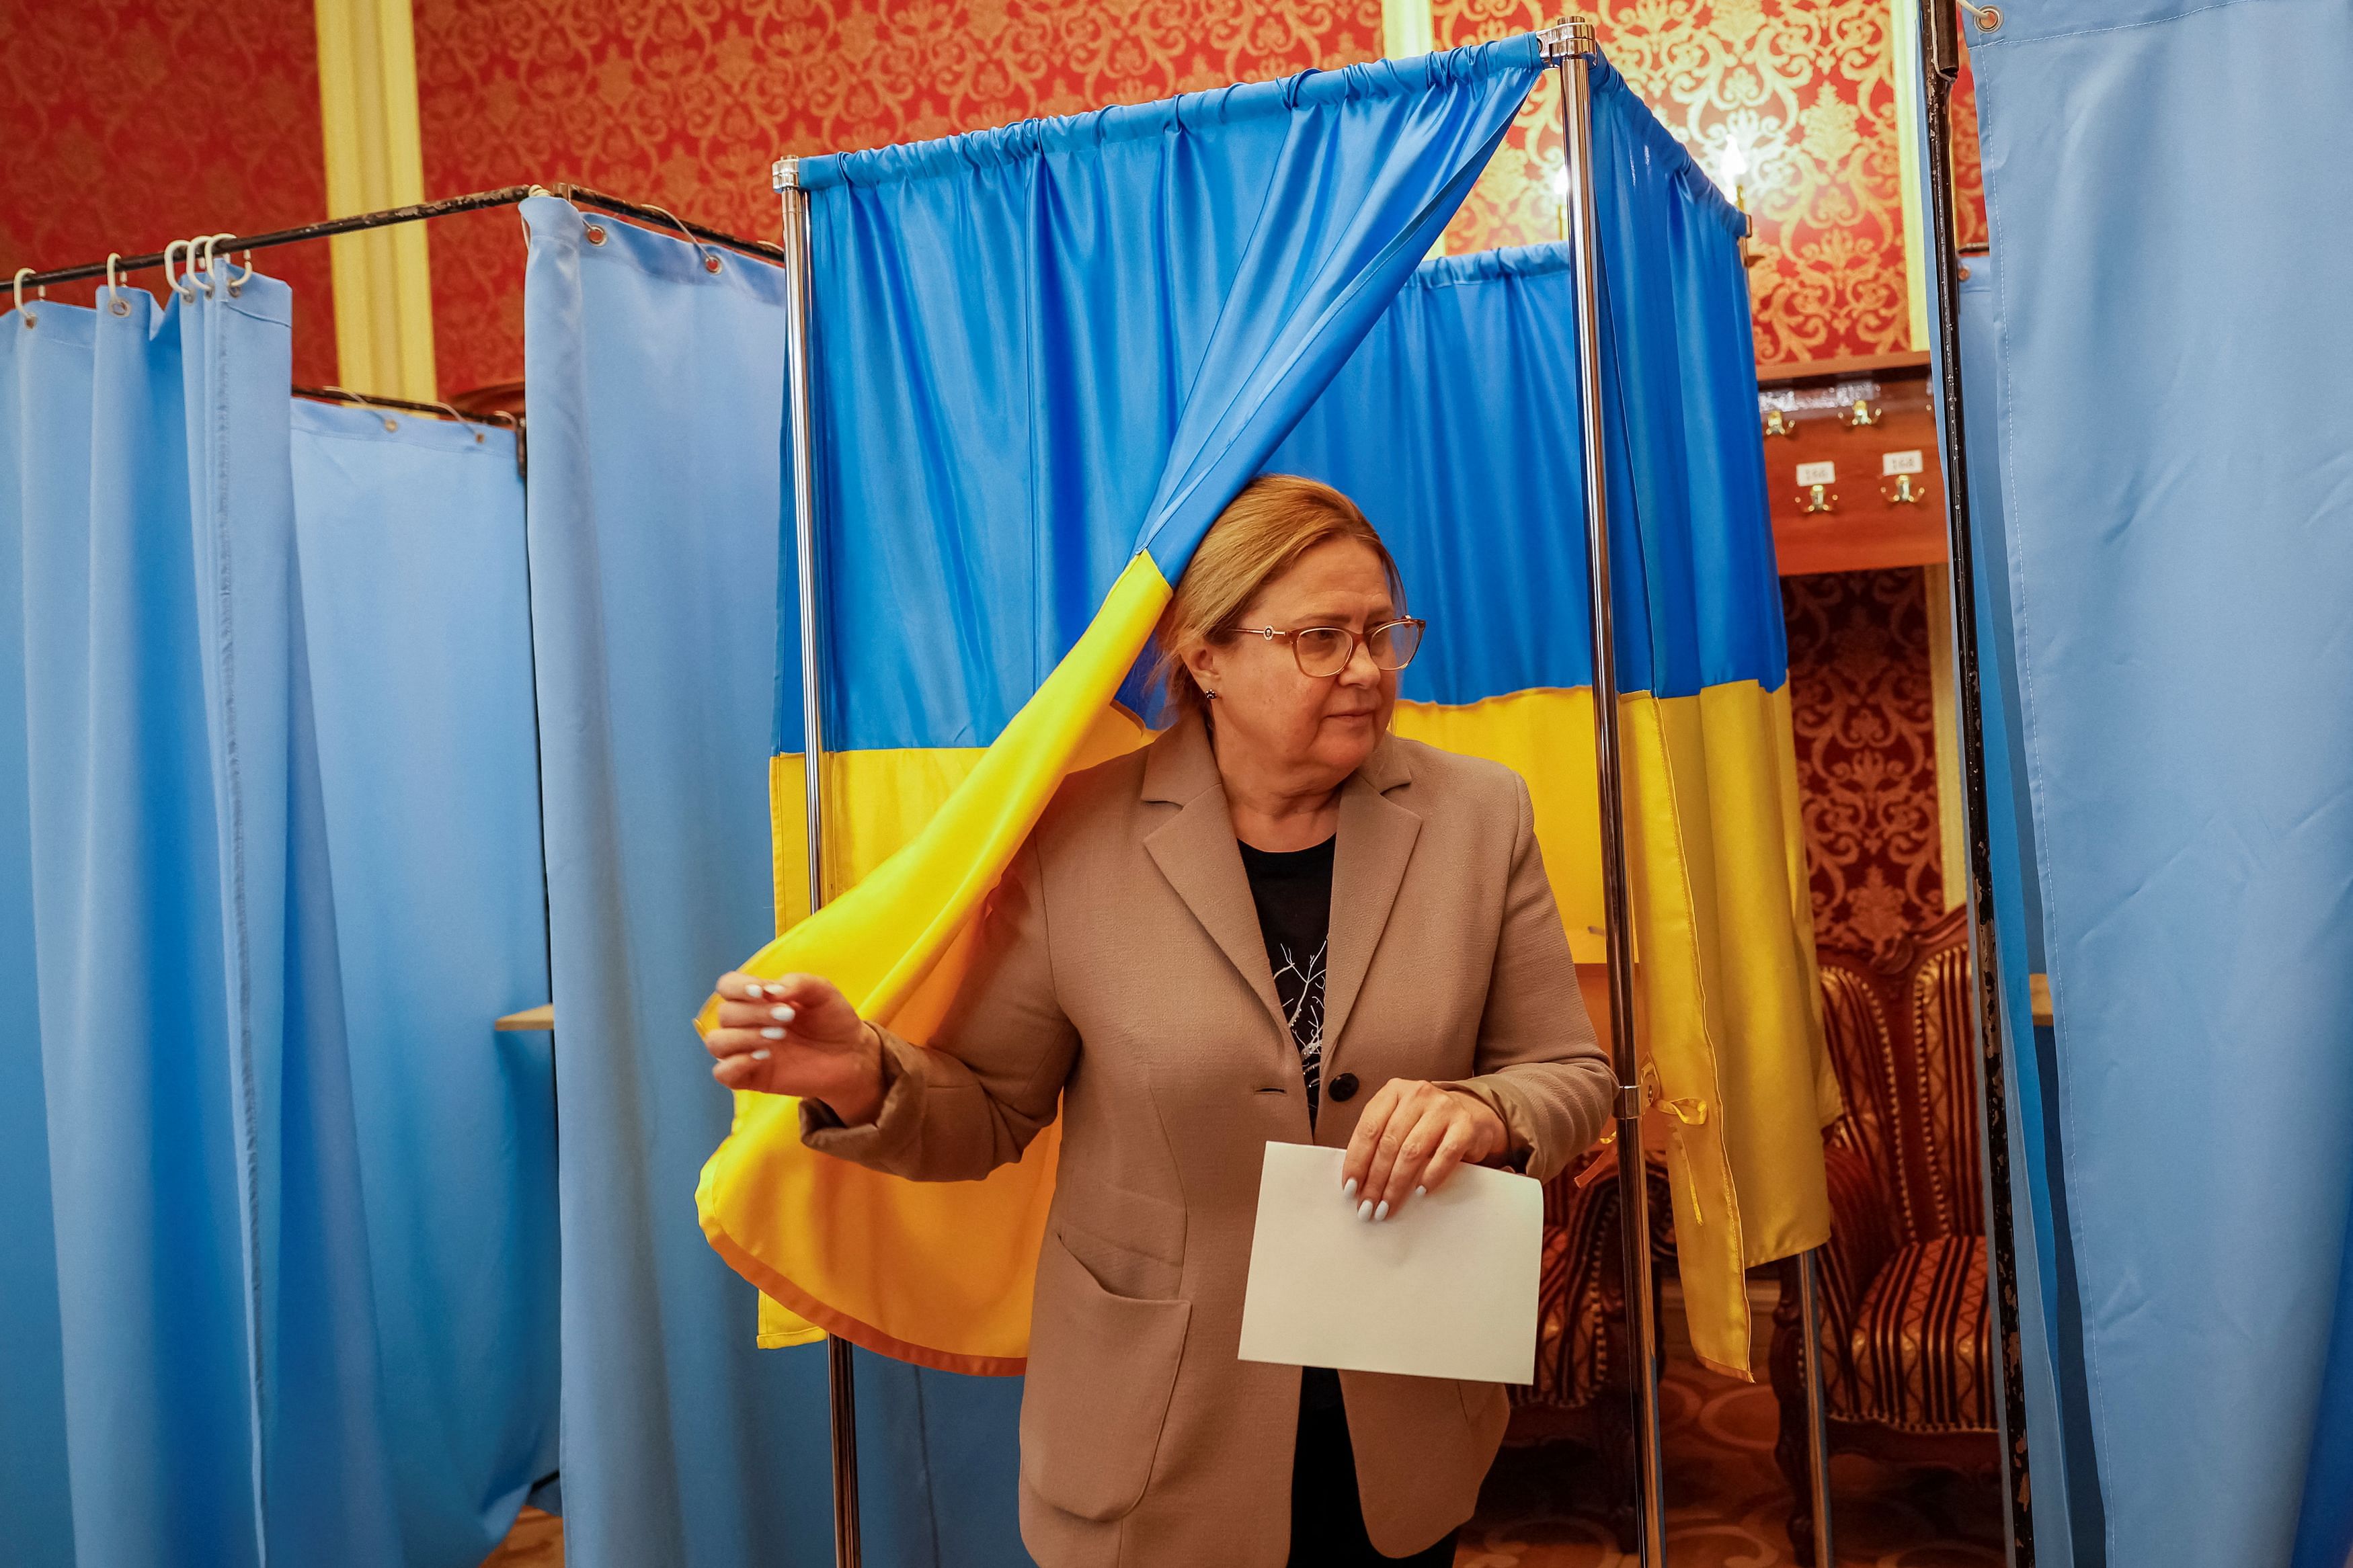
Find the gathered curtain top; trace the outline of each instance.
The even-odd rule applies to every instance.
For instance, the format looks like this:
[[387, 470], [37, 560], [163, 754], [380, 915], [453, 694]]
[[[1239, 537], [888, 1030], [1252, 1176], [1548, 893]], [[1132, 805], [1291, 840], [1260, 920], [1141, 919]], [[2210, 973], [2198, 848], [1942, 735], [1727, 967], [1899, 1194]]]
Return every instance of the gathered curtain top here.
[[940, 139], [803, 159], [800, 164], [801, 185], [809, 191], [838, 185], [878, 186], [1257, 118], [1318, 105], [1421, 92], [1505, 71], [1528, 71], [1541, 67], [1539, 41], [1532, 33], [1406, 59], [1385, 59], [1295, 74], [1280, 79], [1199, 90], [1148, 103], [1109, 107], [1083, 113], [1021, 121], [1007, 126]]
[[1685, 147], [1660, 121], [1606, 58], [1598, 58], [1589, 77], [1597, 109], [1605, 95], [1621, 95], [1630, 100], [1623, 122], [1651, 158], [1661, 164], [1694, 206], [1711, 216], [1736, 239], [1750, 233], [1749, 218], [1729, 201]]

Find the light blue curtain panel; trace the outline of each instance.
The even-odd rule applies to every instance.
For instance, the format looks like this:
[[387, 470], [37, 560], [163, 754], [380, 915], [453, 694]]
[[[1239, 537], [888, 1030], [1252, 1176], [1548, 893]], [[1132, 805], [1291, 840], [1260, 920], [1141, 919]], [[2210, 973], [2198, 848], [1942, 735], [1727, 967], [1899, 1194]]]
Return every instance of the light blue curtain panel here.
[[556, 1470], [558, 1366], [554, 1085], [547, 1035], [493, 1032], [493, 1019], [548, 1000], [522, 480], [512, 430], [297, 401], [291, 443], [295, 513], [334, 904], [383, 1386], [382, 1409], [407, 1568], [471, 1568], [504, 1537], [531, 1484]]
[[2081, 1314], [2065, 1215], [2064, 1166], [2056, 1116], [2057, 1077], [2052, 1034], [2033, 1024], [2030, 977], [2047, 969], [2040, 926], [2040, 894], [2027, 776], [2019, 765], [2023, 738], [2000, 461], [2003, 424], [1994, 258], [1980, 255], [1963, 260], [1958, 319], [1967, 427], [1970, 522], [1975, 557], [1977, 621], [1994, 921], [2002, 979], [2001, 1007], [2022, 1366], [2038, 1563], [2102, 1562], [2100, 1504], [2083, 1373]]
[[[697, 1172], [729, 1127], [730, 1098], [713, 1083], [691, 1019], [716, 976], [774, 934], [766, 784], [776, 673], [784, 317], [781, 272], [729, 251], [712, 274], [692, 247], [610, 219], [591, 219], [554, 197], [527, 201], [526, 359], [530, 402], [530, 560], [542, 730], [557, 1068], [562, 1098], [563, 1436], [567, 1561], [586, 1568], [743, 1568], [831, 1561], [823, 1350], [756, 1351], [756, 1295], [706, 1245], [693, 1218]], [[876, 1536], [889, 1537], [893, 1510], [869, 1504]]]
[[2353, 1533], [2353, 1271], [2346, 1264], [2353, 1177], [2353, 655], [2345, 608], [2353, 599], [2353, 316], [2337, 300], [2353, 242], [2340, 167], [2353, 128], [2342, 63], [2353, 56], [2353, 13], [2337, 0], [2089, 0], [2065, 7], [2029, 2], [1973, 36], [1995, 269], [2002, 508], [2042, 924], [2055, 1010], [2060, 1131], [2108, 1563], [2343, 1568]]
[[[66, 1445], [64, 1377], [35, 950], [26, 697], [22, 548], [27, 500], [26, 454], [48, 448], [52, 436], [68, 441], [89, 416], [90, 374], [88, 331], [41, 334], [13, 313], [0, 316], [0, 1536], [29, 1568], [67, 1568], [75, 1563]], [[87, 428], [78, 443], [86, 466]]]
[[381, 1433], [375, 1325], [294, 539], [287, 405], [290, 298], [283, 285], [256, 278], [160, 313], [138, 292], [99, 312], [43, 306], [33, 327], [8, 321], [19, 426], [11, 440], [18, 494], [32, 901], [64, 1422], [62, 1503], [71, 1526], [40, 1549], [79, 1564], [400, 1563], [398, 1529]]

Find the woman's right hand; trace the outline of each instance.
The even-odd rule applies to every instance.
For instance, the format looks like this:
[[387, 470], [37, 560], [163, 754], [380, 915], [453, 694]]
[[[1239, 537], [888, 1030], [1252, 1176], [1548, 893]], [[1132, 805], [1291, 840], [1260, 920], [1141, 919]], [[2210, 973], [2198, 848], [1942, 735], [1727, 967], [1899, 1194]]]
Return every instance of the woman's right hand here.
[[871, 1122], [880, 1111], [883, 1095], [879, 1042], [839, 988], [818, 975], [790, 974], [770, 981], [733, 971], [720, 977], [718, 1026], [704, 1037], [707, 1048], [715, 1059], [712, 1076], [729, 1089], [797, 1096], [822, 1101], [849, 1126]]

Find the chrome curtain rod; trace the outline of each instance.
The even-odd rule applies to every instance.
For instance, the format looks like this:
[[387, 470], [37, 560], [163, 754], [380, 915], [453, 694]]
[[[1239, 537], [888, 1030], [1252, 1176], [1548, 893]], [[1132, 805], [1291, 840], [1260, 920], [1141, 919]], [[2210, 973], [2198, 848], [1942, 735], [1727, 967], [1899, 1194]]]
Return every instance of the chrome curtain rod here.
[[[781, 247], [675, 218], [660, 209], [575, 184], [558, 183], [550, 184], [520, 184], [321, 222], [250, 237], [238, 237], [224, 250], [249, 251], [473, 211], [516, 205], [534, 195], [546, 195], [641, 221], [649, 226], [682, 230], [695, 238], [773, 261], [785, 260]], [[105, 277], [108, 262], [101, 260], [24, 275], [23, 284], [30, 288]], [[160, 251], [124, 258], [115, 264], [118, 276], [163, 265], [166, 253]]]

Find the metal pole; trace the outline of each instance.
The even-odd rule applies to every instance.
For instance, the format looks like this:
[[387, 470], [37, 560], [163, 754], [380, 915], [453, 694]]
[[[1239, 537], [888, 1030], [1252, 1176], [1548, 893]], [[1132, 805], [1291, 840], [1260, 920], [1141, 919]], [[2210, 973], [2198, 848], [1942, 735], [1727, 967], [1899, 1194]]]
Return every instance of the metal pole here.
[[1599, 346], [1599, 282], [1588, 71], [1597, 47], [1590, 19], [1573, 15], [1541, 34], [1545, 59], [1556, 68], [1562, 94], [1567, 181], [1567, 216], [1576, 291], [1585, 516], [1591, 584], [1595, 732], [1612, 1062], [1619, 1087], [1616, 1120], [1637, 1466], [1637, 1521], [1644, 1568], [1664, 1568], [1662, 1463], [1648, 1205], [1641, 1125], [1642, 1104], [1635, 1038], [1630, 932], [1609, 568]]
[[1830, 1479], [1830, 1457], [1817, 1281], [1817, 1253], [1811, 1248], [1799, 1255], [1809, 1441], [1812, 1498], [1814, 1563], [1818, 1568], [1836, 1568]]
[[2004, 1489], [2009, 1503], [2005, 1522], [2009, 1562], [2016, 1568], [2031, 1568], [2034, 1560], [2011, 1194], [1999, 953], [1995, 941], [1979, 658], [1957, 318], [1957, 279], [1950, 138], [1950, 93], [1960, 62], [1954, 0], [1920, 0], [1920, 32], [1935, 325], [1941, 356], [1937, 403], [1950, 565], [1950, 599], [1968, 862], [1969, 952], [1975, 984], [1973, 1010], [1989, 1288], [1996, 1302], [2003, 1389], [1997, 1415]]
[[[812, 914], [825, 903], [822, 792], [823, 711], [810, 345], [812, 265], [808, 193], [800, 184], [798, 158], [786, 157], [774, 165], [774, 183], [781, 199], [786, 302], [786, 390], [800, 621], [804, 734], [805, 831], [808, 901]], [[850, 1342], [836, 1334], [827, 1340], [836, 1561], [838, 1568], [861, 1568], [862, 1553], [858, 1480], [854, 1366]]]

